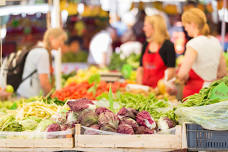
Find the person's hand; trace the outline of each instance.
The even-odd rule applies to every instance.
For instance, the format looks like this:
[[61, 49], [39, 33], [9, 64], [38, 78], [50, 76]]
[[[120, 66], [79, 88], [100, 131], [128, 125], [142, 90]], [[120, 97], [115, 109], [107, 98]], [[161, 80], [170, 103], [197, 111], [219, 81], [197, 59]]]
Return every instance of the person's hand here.
[[170, 95], [176, 95], [177, 93], [177, 89], [175, 84], [175, 80], [176, 80], [174, 77], [173, 79], [168, 81], [164, 81], [166, 89], [166, 92]]
[[138, 84], [142, 84], [142, 80], [143, 78], [142, 79], [143, 75], [143, 68], [141, 67], [139, 67], [136, 72], [136, 83]]
[[0, 92], [0, 100], [3, 100], [1, 101], [9, 99], [9, 97], [13, 94], [5, 91], [6, 90], [1, 89]]
[[166, 86], [166, 90], [169, 95], [177, 95], [177, 89], [175, 85], [173, 85], [173, 87]]

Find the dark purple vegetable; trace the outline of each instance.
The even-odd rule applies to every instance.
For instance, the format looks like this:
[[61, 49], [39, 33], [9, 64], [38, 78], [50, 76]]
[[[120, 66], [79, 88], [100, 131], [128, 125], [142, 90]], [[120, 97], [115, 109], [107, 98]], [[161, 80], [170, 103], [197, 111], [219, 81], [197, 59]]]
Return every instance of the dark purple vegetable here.
[[125, 117], [129, 117], [133, 119], [135, 119], [138, 112], [137, 110], [131, 108], [127, 108], [123, 107], [124, 108], [121, 108], [119, 112], [117, 114], [118, 116]]
[[61, 126], [59, 124], [55, 123], [50, 125], [49, 125], [46, 130], [48, 131], [46, 132], [52, 132], [61, 131]]
[[67, 103], [70, 108], [73, 112], [79, 112], [84, 110], [90, 107], [90, 106], [94, 106], [94, 103], [90, 100], [89, 100], [86, 98], [83, 98], [75, 100], [71, 101], [68, 101]]
[[85, 110], [81, 112], [78, 117], [78, 122], [82, 125], [87, 127], [97, 123], [98, 121], [98, 117], [96, 113], [92, 110]]
[[95, 109], [96, 114], [99, 115], [102, 113], [107, 112], [112, 112], [110, 110], [104, 107], [99, 107]]
[[103, 127], [104, 126], [108, 125], [109, 127], [117, 129], [119, 124], [119, 120], [117, 116], [112, 112], [107, 112], [109, 111], [102, 113], [99, 115], [98, 121], [99, 125]]
[[138, 124], [137, 123], [134, 119], [125, 117], [126, 118], [123, 118], [120, 123], [121, 124], [127, 124], [131, 126], [134, 130], [134, 131], [138, 128]]
[[101, 126], [100, 129], [100, 130], [112, 132], [117, 132], [117, 128], [114, 126], [109, 124], [105, 124]]
[[118, 133], [127, 134], [134, 134], [134, 130], [133, 130], [132, 126], [131, 126], [127, 124], [120, 124], [118, 127], [117, 131]]
[[161, 117], [158, 121], [158, 127], [159, 129], [164, 130], [175, 127], [176, 125], [176, 123], [168, 118], [169, 117]]
[[155, 122], [150, 115], [149, 112], [145, 111], [142, 111], [138, 113], [136, 117], [136, 120], [139, 125], [144, 126], [150, 129], [154, 129], [156, 127], [156, 123]]
[[[48, 132], [54, 132], [61, 131], [61, 126], [59, 124], [55, 123], [50, 125], [49, 125], [46, 130]], [[47, 137], [48, 139], [61, 137], [61, 135], [49, 135], [48, 133]]]
[[139, 126], [136, 131], [135, 133], [138, 134], [154, 134], [155, 132], [155, 130], [154, 129], [150, 129], [144, 126]]

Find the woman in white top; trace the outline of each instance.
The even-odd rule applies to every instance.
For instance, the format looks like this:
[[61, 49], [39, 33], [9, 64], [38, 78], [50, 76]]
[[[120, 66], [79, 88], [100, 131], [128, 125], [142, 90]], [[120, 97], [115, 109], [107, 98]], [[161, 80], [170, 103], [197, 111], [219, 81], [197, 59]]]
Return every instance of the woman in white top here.
[[184, 98], [195, 93], [199, 92], [201, 88], [208, 86], [209, 83], [217, 79], [224, 77], [226, 74], [226, 67], [225, 60], [222, 49], [218, 40], [214, 37], [209, 35], [209, 28], [206, 17], [203, 11], [197, 8], [192, 8], [183, 13], [182, 17], [182, 21], [186, 31], [187, 31], [189, 36], [194, 38], [187, 43], [186, 48], [186, 52], [181, 66], [178, 73], [178, 77], [180, 81], [185, 82], [185, 86], [183, 92], [183, 96]]
[[47, 30], [44, 35], [43, 40], [42, 47], [37, 47], [31, 50], [26, 58], [23, 74], [23, 78], [25, 78], [31, 74], [31, 73], [35, 73], [30, 77], [22, 82], [17, 90], [17, 92], [20, 96], [27, 97], [37, 96], [41, 94], [41, 92], [45, 95], [53, 88], [52, 84], [49, 78], [53, 77], [52, 76], [52, 68], [51, 51], [54, 50], [58, 50], [64, 43], [67, 37], [65, 32], [62, 29], [58, 28], [54, 28]]

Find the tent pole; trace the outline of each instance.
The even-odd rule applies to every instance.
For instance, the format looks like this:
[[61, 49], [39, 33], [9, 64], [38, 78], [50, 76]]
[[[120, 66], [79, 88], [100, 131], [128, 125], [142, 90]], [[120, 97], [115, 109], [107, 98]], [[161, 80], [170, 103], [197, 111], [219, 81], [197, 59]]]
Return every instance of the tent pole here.
[[[55, 53], [55, 85], [57, 90], [61, 89], [61, 66], [62, 68], [61, 63], [61, 49], [58, 49]], [[55, 15], [51, 17], [55, 17], [52, 19], [55, 20], [55, 25], [52, 26], [60, 28], [60, 4], [59, 0], [53, 0], [54, 13]]]
[[221, 33], [221, 37], [223, 52], [225, 48], [224, 49], [225, 37], [225, 31], [226, 27], [225, 18], [225, 12], [227, 0], [223, 0], [223, 12], [222, 21], [221, 30], [222, 28]]

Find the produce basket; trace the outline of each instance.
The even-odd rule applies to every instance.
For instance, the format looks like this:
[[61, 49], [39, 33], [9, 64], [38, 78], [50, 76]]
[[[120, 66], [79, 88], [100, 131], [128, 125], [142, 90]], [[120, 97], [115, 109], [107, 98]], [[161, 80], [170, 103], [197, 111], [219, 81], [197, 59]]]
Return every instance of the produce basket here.
[[119, 148], [140, 149], [163, 149], [170, 150], [181, 149], [182, 145], [182, 137], [181, 126], [176, 126], [172, 134], [155, 134], [151, 135], [147, 134], [128, 135], [115, 133], [111, 134], [101, 134], [101, 132], [95, 135], [92, 135], [82, 134], [82, 130], [86, 129], [80, 126], [81, 125], [76, 125], [75, 138], [75, 148], [83, 149], [84, 148]]
[[228, 150], [228, 131], [220, 131], [208, 130], [203, 128], [199, 125], [195, 124], [187, 123], [183, 126], [186, 127], [186, 130], [187, 146], [189, 150], [199, 151], [201, 150], [205, 151], [210, 150]]
[[17, 148], [21, 147], [28, 148], [36, 148], [40, 147], [45, 148], [52, 147], [52, 148], [56, 147], [57, 148], [63, 147], [68, 148], [72, 148], [74, 143], [73, 140], [73, 130], [66, 130], [68, 131], [49, 132], [6, 132], [4, 131], [0, 132], [0, 148]]

